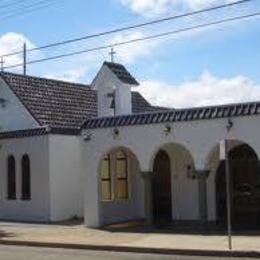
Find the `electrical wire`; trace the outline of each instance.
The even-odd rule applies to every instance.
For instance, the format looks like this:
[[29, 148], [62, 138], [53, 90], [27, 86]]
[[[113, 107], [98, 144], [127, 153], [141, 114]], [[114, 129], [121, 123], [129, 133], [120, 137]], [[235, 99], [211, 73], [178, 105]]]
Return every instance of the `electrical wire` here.
[[[59, 46], [77, 42], [85, 40], [99, 37], [117, 33], [130, 30], [148, 26], [165, 22], [182, 18], [199, 14], [213, 11], [238, 5], [244, 4], [244, 3], [252, 1], [253, 0], [241, 0], [239, 1], [233, 2], [208, 8], [202, 9], [196, 11], [188, 12], [173, 16], [170, 16], [165, 18], [153, 20], [145, 23], [136, 24], [111, 30], [98, 33], [77, 38], [66, 40], [59, 42], [46, 45], [29, 49], [26, 51], [29, 52], [36, 51], [45, 49]], [[16, 55], [21, 54], [24, 52], [22, 51], [18, 51], [16, 52], [8, 53], [0, 56], [4, 57], [7, 57]]]
[[[33, 60], [26, 63], [27, 65], [34, 64], [64, 58], [82, 54], [93, 52], [105, 49], [131, 44], [143, 41], [151, 40], [155, 39], [162, 38], [172, 35], [176, 35], [178, 34], [205, 28], [218, 25], [247, 19], [260, 16], [260, 11], [253, 13], [249, 14], [240, 16], [236, 16], [224, 19], [218, 20], [212, 22], [184, 28], [172, 31], [168, 31], [163, 33], [151, 35], [150, 36], [142, 37], [134, 39], [128, 41], [124, 41], [110, 44], [97, 47], [74, 52], [67, 53], [36, 60]], [[19, 63], [21, 64], [17, 64], [3, 67], [3, 69], [8, 69], [20, 67], [24, 65], [23, 63]]]
[[[15, 10], [13, 10], [8, 13], [5, 15], [5, 14], [5, 12], [0, 13], [0, 17], [0, 21], [2, 21], [19, 16], [34, 12], [37, 10], [39, 10], [50, 6], [53, 5], [55, 0], [49, 1], [51, 2], [44, 0], [25, 6], [21, 7]], [[4, 13], [5, 16], [1, 17]], [[7, 56], [11, 56], [13, 55], [9, 55]]]

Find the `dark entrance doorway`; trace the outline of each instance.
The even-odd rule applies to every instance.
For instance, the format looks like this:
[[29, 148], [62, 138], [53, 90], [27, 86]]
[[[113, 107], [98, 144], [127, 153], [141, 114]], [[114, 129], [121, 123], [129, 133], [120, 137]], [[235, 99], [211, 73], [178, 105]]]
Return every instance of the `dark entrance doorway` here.
[[166, 225], [172, 222], [172, 207], [171, 184], [171, 179], [170, 162], [170, 158], [166, 152], [161, 150], [158, 153], [154, 161], [154, 165], [153, 169], [154, 175], [152, 188], [153, 192], [153, 217], [155, 225]]
[[[232, 221], [235, 228], [252, 228], [260, 227], [260, 170], [258, 157], [252, 148], [247, 145], [241, 145], [234, 148], [229, 152], [231, 184], [231, 197], [232, 217]], [[217, 218], [219, 224], [226, 225], [226, 190], [225, 167], [224, 162], [221, 162], [218, 168], [216, 178], [216, 196]]]

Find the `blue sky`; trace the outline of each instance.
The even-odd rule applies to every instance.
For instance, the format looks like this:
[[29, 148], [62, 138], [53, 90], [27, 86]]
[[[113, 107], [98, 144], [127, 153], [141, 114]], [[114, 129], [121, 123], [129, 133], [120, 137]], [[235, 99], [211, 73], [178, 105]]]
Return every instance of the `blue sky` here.
[[[199, 105], [213, 102], [217, 103], [257, 99], [260, 95], [260, 17], [257, 18], [188, 33], [163, 40], [142, 43], [116, 49], [117, 53], [116, 61], [124, 63], [135, 76], [143, 83], [140, 91], [155, 103], [189, 105], [185, 100], [184, 94], [188, 95], [197, 89], [195, 95], [200, 95], [191, 105]], [[190, 11], [209, 6], [230, 2], [230, 0], [166, 0], [162, 5], [160, 0], [101, 0], [97, 1], [75, 0], [52, 0], [54, 4], [46, 8], [25, 15], [2, 20], [0, 30], [0, 53], [11, 50], [19, 49], [22, 43], [21, 36], [35, 46], [41, 46], [49, 43], [102, 31], [186, 11]], [[252, 2], [228, 9], [184, 19], [130, 32], [66, 46], [34, 54], [30, 59], [97, 46], [104, 44], [180, 28], [227, 17], [260, 11], [260, 4], [258, 0], [253, 0]], [[66, 79], [90, 83], [103, 61], [109, 59], [108, 50], [104, 51], [50, 62], [29, 67], [30, 74]], [[0, 9], [0, 20], [11, 10], [11, 8], [6, 10]], [[242, 91], [243, 93], [234, 97], [234, 91]], [[4, 39], [9, 33], [15, 33], [15, 36]], [[228, 99], [220, 95], [224, 95], [230, 93]], [[2, 0], [7, 3], [15, 0]], [[1, 39], [4, 47], [1, 52]], [[163, 97], [162, 90], [168, 95]], [[232, 84], [234, 89], [229, 89]], [[211, 92], [213, 85], [215, 89]], [[205, 91], [210, 93], [205, 95]], [[158, 98], [159, 94], [163, 98]], [[216, 97], [212, 98], [213, 93]]]

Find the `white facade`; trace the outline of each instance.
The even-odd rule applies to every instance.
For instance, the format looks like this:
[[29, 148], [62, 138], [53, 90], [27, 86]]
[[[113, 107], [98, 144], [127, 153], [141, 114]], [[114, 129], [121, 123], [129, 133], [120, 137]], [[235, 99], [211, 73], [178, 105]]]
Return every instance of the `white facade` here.
[[83, 192], [84, 186], [82, 172], [83, 174], [80, 152], [80, 139], [76, 136], [71, 136], [49, 135], [49, 156], [50, 190], [50, 221], [57, 221], [70, 219], [74, 217], [83, 218]]
[[[0, 144], [0, 220], [47, 222], [62, 221], [76, 217], [84, 219], [86, 226], [97, 227], [107, 224], [131, 220], [144, 219], [152, 221], [154, 208], [153, 201], [153, 184], [155, 159], [159, 151], [163, 150], [168, 155], [170, 162], [170, 173], [171, 219], [175, 221], [216, 221], [217, 217], [216, 208], [216, 173], [220, 163], [219, 156], [219, 143], [223, 140], [229, 140], [229, 149], [245, 143], [250, 146], [260, 159], [260, 141], [259, 137], [260, 115], [251, 115], [199, 120], [188, 120], [180, 122], [158, 123], [152, 123], [140, 125], [92, 128], [82, 128], [81, 134], [53, 133], [51, 127], [44, 126], [44, 134], [24, 134], [23, 129], [28, 132], [39, 128], [39, 124], [5, 82], [0, 78], [0, 117], [1, 121]], [[92, 88], [97, 89], [98, 101], [98, 116], [106, 118], [110, 116], [130, 115], [132, 113], [131, 86], [123, 82], [104, 64], [92, 84]], [[119, 185], [115, 176], [117, 171], [116, 160], [116, 154], [119, 150], [125, 152], [127, 159], [127, 197], [120, 199], [115, 195]], [[101, 162], [108, 153], [111, 157], [110, 174], [109, 178], [111, 198], [106, 200], [102, 199]], [[31, 197], [27, 200], [22, 199], [22, 175], [21, 158], [26, 154], [30, 159], [30, 177]], [[14, 156], [16, 169], [16, 199], [8, 199], [7, 160], [10, 155]], [[114, 97], [115, 108], [111, 108], [111, 102]]]
[[[132, 113], [131, 90], [131, 85], [124, 83], [118, 79], [112, 71], [104, 64], [97, 75], [92, 84], [92, 88], [97, 90], [98, 96], [98, 116], [101, 117], [130, 114]], [[113, 102], [114, 108], [110, 107]]]
[[[46, 136], [39, 136], [13, 139], [3, 140], [1, 142], [0, 154], [1, 182], [0, 192], [1, 196], [0, 201], [0, 219], [5, 220], [27, 221], [40, 222], [58, 221], [70, 219], [74, 217], [83, 218], [83, 188], [81, 164], [79, 153], [80, 149], [78, 137], [74, 136], [44, 135]], [[29, 155], [31, 166], [31, 200], [21, 200], [21, 159], [24, 154]], [[16, 163], [16, 200], [8, 200], [7, 195], [7, 160], [10, 155], [14, 156]]]
[[[119, 135], [115, 137], [113, 133], [114, 128], [106, 128], [87, 130], [93, 133], [91, 140], [83, 144], [83, 159], [86, 163], [84, 169], [86, 170], [85, 177], [85, 182], [87, 187], [85, 191], [85, 223], [89, 226], [99, 226], [105, 224], [103, 213], [104, 202], [101, 203], [99, 187], [100, 183], [99, 168], [100, 161], [105, 151], [110, 151], [118, 147], [125, 148], [135, 155], [140, 165], [140, 169], [139, 174], [146, 172], [152, 174], [154, 158], [159, 150], [162, 149], [169, 153], [171, 162], [172, 204], [172, 216], [173, 220], [192, 220], [196, 221], [200, 220], [203, 213], [201, 213], [199, 180], [195, 179], [189, 178], [187, 172], [187, 166], [192, 164], [196, 170], [210, 170], [210, 176], [207, 178], [206, 209], [207, 220], [212, 221], [216, 220], [215, 183], [215, 177], [216, 169], [219, 163], [219, 155], [217, 151], [220, 141], [225, 139], [234, 140], [238, 143], [245, 143], [250, 145], [260, 157], [260, 146], [258, 130], [260, 126], [260, 116], [251, 116], [249, 117], [238, 117], [233, 119], [234, 126], [229, 133], [226, 127], [228, 123], [228, 119], [205, 120], [175, 123], [171, 124], [172, 130], [169, 134], [165, 134], [165, 124], [155, 124], [140, 126], [118, 127]], [[132, 192], [138, 192], [133, 188]], [[144, 211], [146, 206], [143, 203]], [[125, 219], [126, 215], [121, 220]]]
[[[50, 185], [49, 172], [49, 142], [47, 136], [41, 136], [35, 137], [20, 139], [1, 140], [0, 159], [1, 188], [0, 211], [0, 219], [6, 220], [29, 221], [49, 221], [50, 205], [50, 196], [49, 189]], [[24, 154], [29, 154], [31, 165], [31, 200], [26, 201], [21, 199], [21, 159]], [[7, 200], [7, 160], [10, 155], [14, 156], [16, 164], [16, 200]]]

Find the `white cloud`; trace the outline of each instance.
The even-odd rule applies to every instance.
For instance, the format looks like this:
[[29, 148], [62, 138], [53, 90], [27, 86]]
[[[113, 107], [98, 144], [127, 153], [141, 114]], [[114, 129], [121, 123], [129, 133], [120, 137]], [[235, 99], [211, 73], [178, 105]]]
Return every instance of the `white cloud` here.
[[204, 72], [198, 80], [193, 82], [188, 82], [173, 86], [159, 81], [150, 81], [142, 82], [141, 87], [138, 89], [151, 103], [155, 105], [179, 108], [184, 107], [188, 107], [210, 105], [240, 102], [260, 100], [260, 85], [258, 85], [251, 80], [243, 76], [239, 76], [232, 78], [218, 78], [212, 75], [208, 72]]
[[[26, 43], [28, 49], [34, 48], [35, 46], [29, 39], [22, 34], [14, 33], [15, 32], [10, 32], [0, 36], [0, 56], [6, 54], [23, 50], [23, 44]], [[23, 59], [23, 55], [21, 54], [17, 55], [11, 56], [4, 58], [4, 66], [8, 66], [22, 63]], [[35, 56], [39, 54], [38, 51], [36, 54], [36, 51], [32, 57], [37, 57]]]
[[230, 3], [236, 1], [234, 0], [118, 0], [120, 1], [122, 5], [126, 6], [136, 13], [141, 14], [145, 16], [151, 16], [160, 15], [164, 13], [172, 12], [173, 11], [177, 11], [181, 9], [186, 9], [193, 10], [210, 6], [216, 4]]
[[86, 69], [82, 67], [77, 67], [79, 68], [70, 69], [60, 72], [59, 71], [55, 73], [51, 74], [45, 74], [44, 77], [49, 78], [53, 78], [64, 81], [75, 82], [80, 82], [85, 75], [86, 75], [87, 69]]
[[[118, 62], [123, 62], [121, 63], [128, 64], [132, 63], [137, 60], [135, 59], [140, 59], [141, 57], [146, 56], [152, 53], [152, 52], [157, 46], [159, 42], [157, 41], [138, 41], [138, 42], [120, 46], [116, 47], [115, 46], [116, 54], [116, 58]], [[123, 34], [120, 34], [114, 37], [109, 40], [109, 44], [111, 44], [129, 41], [142, 38], [146, 36], [143, 33], [139, 31], [135, 31], [135, 32]]]

